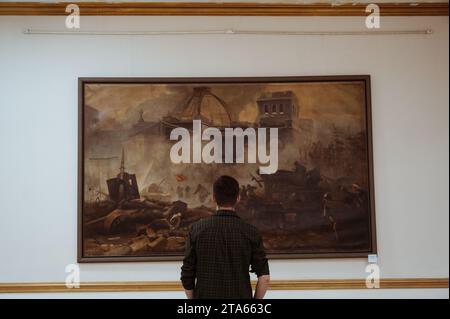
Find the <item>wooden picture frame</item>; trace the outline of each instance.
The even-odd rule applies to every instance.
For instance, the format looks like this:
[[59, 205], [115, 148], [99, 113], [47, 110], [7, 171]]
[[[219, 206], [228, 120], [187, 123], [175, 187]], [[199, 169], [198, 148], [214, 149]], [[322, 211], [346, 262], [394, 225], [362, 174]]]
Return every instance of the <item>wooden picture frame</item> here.
[[[150, 252], [143, 255], [129, 255], [99, 255], [86, 253], [86, 223], [87, 219], [85, 215], [86, 179], [86, 140], [87, 136], [86, 129], [86, 99], [87, 91], [91, 90], [89, 94], [92, 100], [93, 93], [92, 88], [98, 89], [102, 86], [108, 86], [114, 88], [121, 85], [126, 86], [161, 85], [165, 86], [204, 87], [224, 86], [251, 85], [268, 86], [272, 85], [291, 86], [306, 84], [316, 85], [325, 84], [332, 84], [337, 86], [352, 83], [361, 87], [361, 100], [364, 105], [362, 124], [364, 128], [364, 156], [368, 161], [363, 165], [366, 184], [361, 190], [365, 195], [363, 204], [356, 204], [367, 210], [366, 228], [367, 244], [364, 249], [338, 250], [323, 250], [313, 251], [309, 249], [303, 253], [296, 249], [294, 253], [287, 252], [275, 253], [269, 250], [269, 258], [278, 259], [319, 258], [346, 258], [365, 257], [369, 254], [377, 254], [376, 235], [374, 185], [373, 158], [370, 75], [344, 75], [342, 76], [301, 76], [279, 77], [245, 77], [191, 78], [78, 78], [78, 84], [79, 116], [78, 125], [78, 263], [93, 262], [120, 262], [181, 260], [184, 256], [181, 251], [155, 254]], [[107, 251], [112, 244], [95, 242], [93, 252], [105, 248]], [[321, 207], [329, 207], [324, 204], [325, 199], [321, 199]], [[125, 247], [127, 245], [122, 243], [117, 245]], [[140, 111], [140, 120], [144, 120]], [[331, 200], [334, 194], [330, 193]], [[143, 236], [144, 246], [146, 240]]]

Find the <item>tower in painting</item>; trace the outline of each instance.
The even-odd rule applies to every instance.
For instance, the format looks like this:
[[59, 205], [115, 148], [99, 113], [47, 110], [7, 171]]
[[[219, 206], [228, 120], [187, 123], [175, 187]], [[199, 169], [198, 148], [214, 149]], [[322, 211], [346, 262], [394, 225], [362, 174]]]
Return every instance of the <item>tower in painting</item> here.
[[258, 109], [258, 123], [260, 127], [296, 128], [299, 126], [299, 107], [297, 98], [292, 91], [283, 91], [281, 92], [275, 92], [263, 94], [257, 101]]
[[258, 127], [278, 128], [279, 134], [279, 144], [281, 148], [290, 143], [295, 143], [298, 145], [299, 159], [303, 162], [308, 162], [308, 150], [312, 142], [313, 124], [312, 120], [301, 117], [299, 100], [293, 91], [276, 91], [263, 94], [257, 99], [258, 114], [257, 121]]

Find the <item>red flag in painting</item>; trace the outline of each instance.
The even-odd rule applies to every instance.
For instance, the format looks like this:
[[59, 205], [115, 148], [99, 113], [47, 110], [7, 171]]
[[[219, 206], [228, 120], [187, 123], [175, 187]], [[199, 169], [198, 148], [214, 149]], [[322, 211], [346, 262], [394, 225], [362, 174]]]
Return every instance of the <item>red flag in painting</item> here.
[[185, 175], [181, 174], [176, 174], [175, 177], [178, 182], [181, 182], [187, 179]]

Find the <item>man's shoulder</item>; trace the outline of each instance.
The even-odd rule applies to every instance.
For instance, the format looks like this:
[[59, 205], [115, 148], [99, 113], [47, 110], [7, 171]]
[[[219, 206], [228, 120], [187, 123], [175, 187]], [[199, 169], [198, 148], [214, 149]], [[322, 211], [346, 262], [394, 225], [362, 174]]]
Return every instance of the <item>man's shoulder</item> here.
[[212, 216], [206, 216], [208, 217], [204, 217], [197, 221], [192, 223], [190, 226], [190, 230], [193, 232], [195, 232], [201, 230], [201, 229], [206, 227], [211, 224], [212, 220]]
[[244, 229], [249, 233], [255, 236], [259, 236], [260, 234], [260, 232], [258, 228], [252, 224], [243, 220], [241, 220], [241, 224], [242, 224]]

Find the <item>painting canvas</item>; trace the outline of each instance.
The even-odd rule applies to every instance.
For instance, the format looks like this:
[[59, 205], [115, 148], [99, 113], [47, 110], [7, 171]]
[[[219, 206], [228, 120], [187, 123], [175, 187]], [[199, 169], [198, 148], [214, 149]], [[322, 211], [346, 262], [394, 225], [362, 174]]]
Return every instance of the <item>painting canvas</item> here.
[[[238, 216], [260, 229], [269, 258], [357, 257], [376, 252], [371, 131], [370, 76], [323, 76], [318, 77], [212, 78], [79, 78], [79, 205], [78, 258], [79, 262], [178, 260], [182, 258], [187, 234], [191, 224], [214, 213], [215, 207], [212, 197], [212, 182], [221, 175], [234, 176], [241, 184], [240, 201], [236, 208]], [[250, 145], [250, 137], [244, 135], [243, 154], [238, 161], [237, 137], [226, 140], [226, 133], [235, 131], [255, 132], [258, 144], [263, 132], [276, 132], [277, 163], [274, 171], [262, 173], [262, 159], [248, 160], [255, 151]], [[209, 128], [216, 128], [224, 148], [227, 141], [236, 145], [236, 152], [228, 162], [224, 158], [226, 151], [220, 153], [217, 161], [195, 160], [196, 150], [201, 152], [209, 140], [195, 141], [196, 128], [204, 132]], [[186, 156], [192, 161], [174, 161], [171, 152], [179, 140], [173, 136], [178, 127], [192, 135], [192, 148]], [[270, 153], [270, 135], [257, 146]]]

